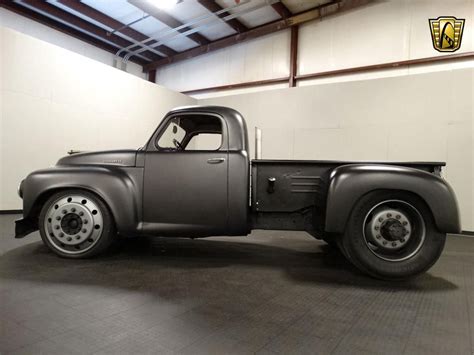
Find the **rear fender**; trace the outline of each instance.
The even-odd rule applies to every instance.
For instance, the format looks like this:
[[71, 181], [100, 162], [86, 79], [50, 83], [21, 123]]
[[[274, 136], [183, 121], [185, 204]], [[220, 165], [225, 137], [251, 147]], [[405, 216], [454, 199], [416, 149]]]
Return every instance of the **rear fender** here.
[[438, 230], [447, 233], [459, 233], [461, 229], [458, 206], [454, 192], [445, 180], [433, 174], [418, 169], [400, 166], [363, 164], [342, 165], [331, 172], [327, 201], [327, 211], [325, 225], [325, 231], [335, 233], [343, 233], [350, 214], [358, 200], [367, 193], [377, 190], [400, 190], [410, 192], [417, 195], [425, 201], [432, 213]]

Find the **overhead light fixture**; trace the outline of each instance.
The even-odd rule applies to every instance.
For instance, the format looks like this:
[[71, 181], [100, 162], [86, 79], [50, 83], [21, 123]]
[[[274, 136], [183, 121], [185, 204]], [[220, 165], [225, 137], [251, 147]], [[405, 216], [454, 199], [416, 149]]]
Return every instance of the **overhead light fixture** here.
[[168, 10], [172, 8], [181, 1], [179, 0], [149, 0], [150, 2], [151, 3], [158, 8], [164, 10]]

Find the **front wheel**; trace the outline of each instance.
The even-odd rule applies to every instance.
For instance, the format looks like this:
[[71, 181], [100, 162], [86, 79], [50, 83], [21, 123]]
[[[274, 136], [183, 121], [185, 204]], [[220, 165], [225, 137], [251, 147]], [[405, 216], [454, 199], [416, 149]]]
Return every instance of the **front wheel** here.
[[342, 238], [342, 248], [350, 261], [361, 270], [375, 277], [385, 279], [402, 279], [412, 277], [427, 270], [439, 259], [445, 243], [446, 235], [436, 229], [431, 212], [422, 200], [411, 194], [404, 192], [391, 192], [377, 191], [364, 196], [354, 207]]
[[105, 203], [93, 194], [86, 191], [78, 190], [65, 190], [57, 193], [52, 196], [47, 200], [42, 209], [39, 218], [39, 227], [42, 240], [52, 251], [60, 256], [70, 258], [86, 258], [94, 256], [104, 251], [110, 246], [114, 239], [115, 231], [113, 219]]

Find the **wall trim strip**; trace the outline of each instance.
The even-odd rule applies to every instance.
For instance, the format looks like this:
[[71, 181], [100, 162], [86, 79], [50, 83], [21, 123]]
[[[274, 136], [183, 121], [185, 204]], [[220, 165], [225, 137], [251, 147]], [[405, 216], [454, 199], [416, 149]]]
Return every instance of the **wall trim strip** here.
[[[458, 60], [474, 59], [474, 51], [469, 52], [429, 57], [401, 61], [391, 62], [372, 65], [347, 68], [329, 71], [298, 75], [294, 76], [296, 81], [302, 80], [306, 80], [325, 77], [332, 77], [358, 73], [369, 72], [379, 70], [384, 70], [405, 67], [440, 63]], [[290, 80], [290, 76], [285, 78], [280, 78], [254, 81], [218, 86], [182, 91], [183, 94], [194, 94], [208, 92], [213, 92], [222, 91], [240, 88], [244, 88], [267, 85], [271, 84], [289, 82]]]
[[253, 87], [258, 86], [262, 86], [280, 83], [289, 83], [289, 77], [283, 77], [281, 78], [269, 79], [249, 82], [239, 83], [220, 86], [208, 87], [206, 88], [196, 89], [185, 91], [180, 92], [186, 94], [190, 94], [204, 92], [211, 92], [229, 90], [233, 89]]

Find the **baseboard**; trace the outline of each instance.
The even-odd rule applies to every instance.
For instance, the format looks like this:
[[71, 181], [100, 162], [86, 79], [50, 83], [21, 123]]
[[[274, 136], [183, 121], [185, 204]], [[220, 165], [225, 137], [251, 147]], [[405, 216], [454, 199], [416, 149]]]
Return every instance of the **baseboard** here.
[[22, 210], [20, 209], [15, 209], [11, 210], [0, 210], [0, 215], [11, 214], [21, 214], [22, 212]]
[[469, 231], [464, 230], [460, 233], [463, 235], [468, 236], [474, 236], [474, 231]]

